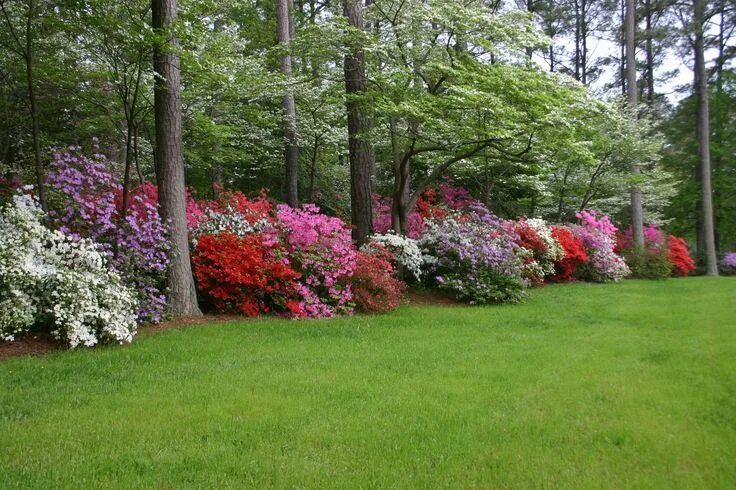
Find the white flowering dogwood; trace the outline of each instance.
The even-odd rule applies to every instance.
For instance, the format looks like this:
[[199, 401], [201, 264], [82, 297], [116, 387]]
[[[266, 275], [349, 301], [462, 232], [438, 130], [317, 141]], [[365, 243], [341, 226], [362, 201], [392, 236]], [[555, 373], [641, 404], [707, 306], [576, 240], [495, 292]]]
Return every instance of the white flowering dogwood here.
[[422, 253], [417, 241], [413, 239], [390, 232], [383, 234], [377, 234], [370, 236], [368, 242], [363, 248], [370, 248], [371, 245], [377, 244], [382, 246], [392, 253], [397, 264], [403, 266], [405, 270], [412, 274], [416, 280], [420, 280], [422, 273], [422, 266], [424, 262]]
[[42, 224], [43, 214], [34, 198], [28, 195], [16, 195], [11, 202], [0, 209], [0, 340], [12, 341], [35, 324], [43, 324], [53, 336], [68, 343], [70, 347], [92, 346], [101, 341], [130, 342], [135, 334], [137, 305], [135, 291], [123, 285], [120, 275], [109, 268], [99, 247], [90, 240], [75, 239], [59, 231], [53, 231]]

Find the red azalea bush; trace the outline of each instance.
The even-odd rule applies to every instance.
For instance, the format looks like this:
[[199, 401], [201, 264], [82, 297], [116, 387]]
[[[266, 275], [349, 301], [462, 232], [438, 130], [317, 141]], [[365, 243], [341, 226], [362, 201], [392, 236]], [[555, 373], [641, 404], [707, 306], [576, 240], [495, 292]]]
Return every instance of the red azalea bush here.
[[589, 261], [583, 241], [567, 228], [561, 227], [553, 227], [552, 232], [553, 237], [558, 241], [565, 251], [565, 255], [563, 259], [555, 263], [556, 274], [552, 277], [554, 281], [563, 282], [572, 280], [574, 276], [577, 265]]
[[669, 259], [672, 264], [672, 270], [674, 275], [687, 276], [691, 271], [695, 269], [695, 263], [689, 254], [689, 252], [685, 240], [672, 235], [669, 236], [668, 251]]
[[364, 313], [383, 313], [396, 309], [400, 304], [406, 286], [403, 282], [393, 277], [394, 269], [391, 263], [391, 254], [384, 248], [374, 244], [370, 252], [366, 251], [358, 252], [356, 270], [352, 278], [353, 290], [353, 297], [357, 310]]
[[249, 234], [243, 237], [229, 233], [203, 235], [199, 237], [192, 258], [197, 286], [202, 298], [207, 300], [215, 309], [222, 311], [239, 311], [248, 316], [254, 316], [262, 313], [275, 312], [290, 313], [298, 316], [302, 316], [297, 293], [297, 280], [300, 275], [291, 268], [286, 260], [280, 257], [282, 250], [258, 233]]

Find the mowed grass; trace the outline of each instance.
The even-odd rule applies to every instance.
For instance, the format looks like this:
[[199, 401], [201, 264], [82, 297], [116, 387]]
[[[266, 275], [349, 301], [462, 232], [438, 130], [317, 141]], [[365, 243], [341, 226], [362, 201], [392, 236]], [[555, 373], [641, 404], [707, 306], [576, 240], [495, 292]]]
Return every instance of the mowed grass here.
[[183, 328], [141, 337], [133, 345], [0, 361], [0, 487], [213, 488], [302, 487], [306, 488], [445, 487], [543, 487], [734, 488], [736, 484], [736, 278], [691, 278], [656, 282], [627, 281], [611, 285], [565, 284], [532, 291], [523, 305], [478, 307], [405, 307], [387, 316], [362, 316], [326, 321], [265, 320]]

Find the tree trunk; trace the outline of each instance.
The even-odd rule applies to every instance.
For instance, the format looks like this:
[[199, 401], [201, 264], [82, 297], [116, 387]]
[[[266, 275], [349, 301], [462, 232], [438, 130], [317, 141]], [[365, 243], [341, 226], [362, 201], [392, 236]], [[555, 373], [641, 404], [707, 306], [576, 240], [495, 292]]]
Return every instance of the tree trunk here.
[[[281, 58], [281, 70], [287, 82], [286, 92], [283, 97], [282, 105], [283, 115], [283, 126], [285, 145], [286, 201], [289, 206], [294, 207], [298, 206], [299, 158], [296, 131], [296, 111], [294, 97], [289, 85], [292, 72], [292, 61], [290, 55], [287, 51]], [[287, 50], [291, 39], [290, 27], [289, 0], [278, 0], [277, 11], [278, 42]]]
[[32, 123], [32, 130], [34, 157], [34, 165], [39, 202], [43, 210], [47, 210], [45, 186], [45, 173], [43, 167], [41, 153], [41, 140], [39, 119], [35, 89], [35, 84], [33, 66], [34, 61], [32, 24], [35, 13], [35, 2], [32, 0], [28, 0], [28, 12], [26, 22], [26, 31], [25, 62], [30, 112]]
[[[627, 99], [629, 112], [633, 122], [635, 122], [637, 115], [638, 96], [637, 89], [637, 76], [635, 35], [636, 25], [635, 0], [626, 0], [625, 23], [626, 58]], [[631, 201], [631, 217], [634, 243], [636, 247], [642, 248], [644, 244], [642, 195], [637, 183], [632, 186], [630, 195]], [[637, 162], [632, 162], [632, 174], [637, 178], [641, 173], [641, 169]]]
[[650, 107], [654, 106], [655, 93], [654, 88], [654, 64], [653, 41], [653, 30], [652, 17], [653, 11], [652, 4], [652, 0], [645, 0], [646, 22], [646, 70], [647, 92], [647, 100]]
[[[371, 202], [372, 180], [374, 165], [374, 154], [368, 138], [370, 127], [370, 121], [365, 102], [361, 100], [366, 90], [367, 83], [365, 73], [364, 54], [362, 48], [353, 48], [349, 53], [345, 55], [344, 66], [347, 101], [348, 136], [351, 180], [351, 212], [353, 228], [353, 237], [359, 246], [363, 244], [372, 229], [372, 213]], [[363, 16], [361, 0], [344, 0], [343, 4], [344, 14], [347, 18], [350, 26], [357, 29], [363, 29]]]
[[171, 244], [170, 262], [167, 274], [167, 285], [170, 309], [175, 316], [200, 315], [191, 266], [186, 214], [184, 164], [182, 150], [182, 139], [179, 59], [176, 53], [177, 39], [172, 33], [177, 14], [177, 0], [152, 0], [152, 27], [160, 37], [154, 45], [153, 66], [155, 74], [154, 95], [154, 107], [156, 131], [155, 162], [161, 218], [168, 224]]
[[711, 181], [708, 88], [708, 79], [705, 67], [703, 21], [705, 5], [704, 0], [694, 0], [695, 54], [695, 88], [698, 102], [697, 119], [697, 134], [701, 172], [701, 182], [703, 231], [705, 248], [706, 268], [706, 274], [710, 276], [718, 276], [717, 258], [715, 244]]

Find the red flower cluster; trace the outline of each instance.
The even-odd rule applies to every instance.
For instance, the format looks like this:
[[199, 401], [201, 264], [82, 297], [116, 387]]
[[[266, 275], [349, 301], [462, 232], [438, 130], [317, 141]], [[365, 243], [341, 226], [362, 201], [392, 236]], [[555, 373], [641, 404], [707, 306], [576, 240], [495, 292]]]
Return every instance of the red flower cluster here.
[[381, 313], [393, 310], [399, 306], [405, 289], [405, 283], [393, 277], [394, 269], [391, 263], [391, 254], [387, 250], [377, 248], [380, 246], [374, 246], [371, 252], [358, 251], [357, 268], [352, 278], [353, 284], [353, 298], [358, 311], [366, 313]]
[[418, 200], [416, 205], [418, 213], [424, 220], [429, 219], [442, 220], [447, 216], [448, 212], [447, 210], [434, 204], [436, 203], [438, 198], [438, 194], [436, 190], [430, 188], [423, 193]]
[[558, 227], [553, 227], [552, 232], [553, 237], [558, 241], [565, 251], [565, 257], [560, 261], [555, 264], [556, 274], [553, 278], [554, 281], [562, 282], [572, 280], [577, 266], [581, 263], [586, 262], [589, 258], [586, 252], [583, 241], [566, 228]]
[[528, 225], [524, 219], [521, 219], [514, 228], [519, 238], [516, 242], [519, 246], [532, 251], [536, 259], [537, 258], [547, 253], [548, 249], [547, 245], [542, 239], [534, 228]]
[[668, 249], [669, 259], [673, 267], [673, 272], [675, 275], [686, 276], [693, 270], [695, 269], [695, 261], [690, 257], [685, 240], [670, 234], [668, 244]]
[[239, 310], [247, 317], [269, 312], [288, 312], [298, 315], [301, 310], [296, 289], [299, 274], [292, 269], [285, 260], [278, 258], [279, 252], [277, 245], [268, 245], [262, 234], [256, 233], [241, 237], [227, 233], [216, 235], [204, 235], [200, 237], [192, 258], [194, 273], [200, 293], [218, 310]]

